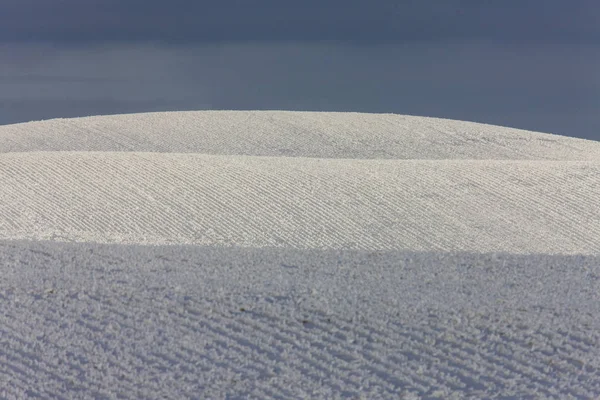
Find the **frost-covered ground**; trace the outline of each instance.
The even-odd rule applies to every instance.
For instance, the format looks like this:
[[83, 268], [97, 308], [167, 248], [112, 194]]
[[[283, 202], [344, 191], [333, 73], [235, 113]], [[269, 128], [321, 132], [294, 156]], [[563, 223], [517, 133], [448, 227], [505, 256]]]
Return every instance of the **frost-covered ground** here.
[[231, 398], [364, 398], [373, 399], [600, 398], [600, 215], [600, 143], [474, 123], [408, 116], [342, 113], [247, 112], [184, 112], [144, 114], [45, 121], [0, 127], [0, 398]]

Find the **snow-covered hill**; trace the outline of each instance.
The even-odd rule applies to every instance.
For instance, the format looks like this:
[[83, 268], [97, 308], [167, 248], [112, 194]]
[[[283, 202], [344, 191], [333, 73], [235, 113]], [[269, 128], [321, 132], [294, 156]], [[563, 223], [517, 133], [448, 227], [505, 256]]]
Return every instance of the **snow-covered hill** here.
[[459, 121], [387, 114], [217, 111], [137, 114], [42, 121], [0, 127], [0, 398], [47, 397], [82, 398], [445, 398], [593, 398], [600, 395], [600, 294], [600, 142]]
[[188, 153], [219, 155], [233, 155], [360, 159], [391, 159], [432, 160], [436, 159], [597, 161], [600, 157], [600, 142], [469, 122], [424, 117], [387, 114], [265, 111], [203, 111], [199, 112], [168, 112], [61, 119], [0, 126], [0, 152], [67, 151], [118, 151]]

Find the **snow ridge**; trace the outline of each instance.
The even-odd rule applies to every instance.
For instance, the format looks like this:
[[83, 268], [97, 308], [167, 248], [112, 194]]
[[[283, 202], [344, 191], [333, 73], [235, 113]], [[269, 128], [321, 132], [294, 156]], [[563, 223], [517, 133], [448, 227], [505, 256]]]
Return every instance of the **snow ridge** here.
[[55, 120], [0, 126], [0, 398], [228, 398], [364, 398], [377, 399], [600, 398], [600, 294], [600, 142], [467, 122], [390, 114], [212, 111], [138, 114]]

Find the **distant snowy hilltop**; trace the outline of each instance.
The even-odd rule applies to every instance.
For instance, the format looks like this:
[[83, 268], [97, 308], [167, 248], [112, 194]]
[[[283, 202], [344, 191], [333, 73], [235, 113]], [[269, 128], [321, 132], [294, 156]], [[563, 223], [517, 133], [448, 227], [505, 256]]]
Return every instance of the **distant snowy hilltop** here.
[[51, 120], [0, 127], [0, 208], [0, 238], [109, 243], [176, 244], [313, 249], [416, 250], [566, 254], [593, 254], [600, 249], [600, 212], [596, 202], [600, 197], [600, 142], [474, 123], [422, 117], [380, 114], [255, 111], [206, 111], [138, 114]]

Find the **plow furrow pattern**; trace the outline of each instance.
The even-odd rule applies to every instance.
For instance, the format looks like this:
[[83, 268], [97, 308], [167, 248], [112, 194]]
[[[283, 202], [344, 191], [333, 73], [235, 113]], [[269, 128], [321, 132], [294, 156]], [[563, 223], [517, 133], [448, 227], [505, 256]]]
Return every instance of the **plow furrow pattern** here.
[[48, 239], [58, 237], [73, 241], [146, 243], [151, 244], [182, 243], [223, 246], [385, 250], [502, 251], [524, 253], [556, 253], [587, 254], [597, 251], [597, 239], [600, 235], [600, 210], [593, 199], [600, 198], [600, 164], [587, 162], [477, 161], [415, 161], [365, 160], [359, 161], [210, 156], [184, 154], [124, 153], [37, 153], [33, 154], [5, 154], [0, 157], [0, 206], [4, 212], [0, 217], [0, 234], [6, 238]]
[[[402, 301], [415, 295], [402, 293], [413, 284], [378, 297], [386, 282], [369, 283], [370, 270], [380, 268], [382, 261], [368, 256], [371, 264], [353, 266], [357, 281], [344, 273], [357, 256], [339, 262], [337, 288], [346, 288], [349, 305], [332, 303], [337, 294], [322, 292], [332, 284], [316, 285], [320, 278], [305, 276], [326, 267], [314, 263], [321, 255], [301, 266], [291, 268], [291, 257], [284, 269], [289, 276], [278, 277], [269, 268], [281, 268], [279, 260], [271, 260], [267, 252], [240, 251], [240, 256], [217, 254], [210, 256], [198, 248], [147, 247], [131, 248], [131, 259], [113, 256], [115, 247], [71, 244], [56, 249], [51, 243], [36, 245], [26, 242], [6, 242], [0, 247], [2, 264], [22, 272], [17, 280], [9, 274], [0, 279], [0, 298], [3, 308], [0, 330], [0, 385], [3, 398], [41, 397], [70, 398], [126, 397], [157, 398], [356, 398], [365, 397], [391, 399], [410, 397], [439, 400], [459, 393], [461, 398], [481, 399], [499, 393], [512, 398], [593, 398], [600, 395], [600, 338], [597, 321], [588, 326], [582, 313], [573, 311], [571, 320], [556, 324], [551, 318], [559, 311], [551, 304], [538, 310], [523, 301], [518, 310], [480, 307], [476, 297], [466, 309], [429, 307], [427, 303], [409, 312]], [[254, 260], [263, 260], [264, 275], [255, 277], [249, 269], [241, 285], [234, 279], [236, 266], [253, 265]], [[459, 266], [478, 265], [478, 255], [455, 259]], [[491, 269], [507, 264], [501, 260], [488, 264]], [[413, 273], [408, 267], [399, 273], [410, 279]], [[558, 258], [551, 272], [565, 265]], [[351, 300], [358, 292], [367, 300]], [[64, 267], [64, 259], [74, 260], [70, 267]], [[253, 282], [274, 281], [262, 287]], [[589, 266], [597, 265], [597, 258], [590, 259]], [[382, 280], [386, 274], [375, 273]]]
[[202, 396], [218, 393], [238, 394], [251, 393], [256, 397], [300, 398], [324, 391], [338, 397], [354, 398], [361, 392], [392, 399], [410, 391], [424, 398], [437, 398], [457, 391], [473, 399], [499, 391], [516, 397], [532, 395], [554, 398], [569, 394], [577, 398], [590, 398], [600, 393], [597, 362], [591, 367], [568, 361], [598, 351], [591, 346], [569, 351], [545, 351], [552, 343], [545, 337], [550, 330], [529, 332], [509, 329], [504, 335], [486, 334], [484, 330], [496, 328], [479, 319], [466, 319], [449, 329], [444, 316], [431, 314], [416, 321], [349, 321], [339, 315], [324, 314], [318, 310], [297, 309], [291, 300], [241, 311], [239, 304], [188, 295], [180, 297], [164, 296], [157, 302], [158, 292], [139, 292], [128, 297], [125, 293], [103, 291], [92, 293], [81, 291], [63, 295], [59, 292], [50, 294], [15, 293], [7, 299], [14, 304], [23, 302], [36, 318], [24, 319], [17, 312], [3, 324], [0, 357], [0, 381], [5, 388], [4, 397], [13, 398], [28, 393], [28, 387], [36, 387], [40, 397], [112, 392], [127, 397], [139, 394], [147, 398], [159, 398], [163, 395]]

